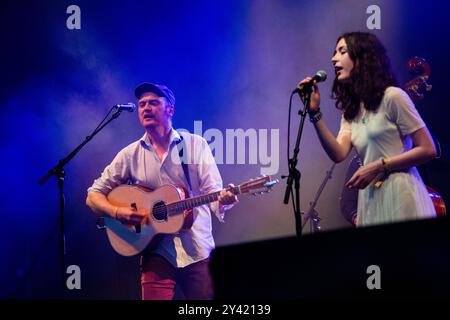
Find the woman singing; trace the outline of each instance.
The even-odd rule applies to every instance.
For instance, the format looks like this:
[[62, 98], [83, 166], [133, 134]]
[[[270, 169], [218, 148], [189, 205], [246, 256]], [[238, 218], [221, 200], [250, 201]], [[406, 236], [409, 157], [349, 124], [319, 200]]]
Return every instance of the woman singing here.
[[[336, 107], [342, 111], [340, 130], [336, 138], [328, 129], [320, 111], [320, 95], [318, 87], [314, 84], [310, 104], [309, 115], [322, 145], [329, 157], [335, 162], [340, 162], [346, 159], [353, 146], [363, 161], [362, 165], [346, 183], [347, 188], [359, 188], [356, 226], [363, 226], [430, 217], [436, 217], [436, 212], [425, 186], [415, 166], [422, 164], [433, 159], [436, 154], [434, 144], [425, 124], [408, 95], [397, 86], [397, 82], [391, 70], [385, 48], [374, 34], [361, 32], [352, 32], [343, 34], [338, 39], [332, 60], [335, 71], [335, 78], [332, 90], [332, 96], [336, 101]], [[299, 83], [311, 82], [311, 78], [306, 78]]]

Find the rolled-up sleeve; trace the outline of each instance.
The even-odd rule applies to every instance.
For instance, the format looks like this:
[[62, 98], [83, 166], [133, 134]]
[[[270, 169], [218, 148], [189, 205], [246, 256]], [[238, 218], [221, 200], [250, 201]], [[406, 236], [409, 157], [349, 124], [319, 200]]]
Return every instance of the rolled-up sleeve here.
[[[205, 139], [202, 138], [200, 145], [196, 150], [198, 153], [196, 154], [198, 166], [198, 175], [200, 183], [200, 190], [199, 190], [201, 194], [206, 194], [222, 190], [223, 188], [223, 182], [219, 171], [216, 163], [209, 146]], [[229, 205], [223, 206], [219, 205], [218, 200], [209, 204], [209, 207], [211, 210], [217, 217], [220, 222], [224, 222], [225, 211], [231, 209], [234, 205]]]
[[124, 183], [129, 180], [129, 168], [128, 164], [127, 153], [122, 149], [116, 156], [113, 160], [104, 170], [99, 178], [95, 180], [92, 186], [88, 188], [87, 192], [99, 192], [105, 195], [109, 194], [110, 191], [119, 185]]

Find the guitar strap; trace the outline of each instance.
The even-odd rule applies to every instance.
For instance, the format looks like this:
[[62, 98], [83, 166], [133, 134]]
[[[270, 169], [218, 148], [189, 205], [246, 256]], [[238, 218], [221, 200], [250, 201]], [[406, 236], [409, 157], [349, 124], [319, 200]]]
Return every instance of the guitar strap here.
[[[184, 173], [189, 186], [191, 196], [193, 195], [193, 191], [188, 168], [188, 165], [184, 162], [183, 158], [184, 153], [184, 149], [187, 149], [187, 147], [183, 137], [180, 134], [180, 138], [182, 138], [176, 142], [176, 145], [179, 152], [179, 156]], [[186, 159], [188, 159], [188, 154], [186, 151]]]

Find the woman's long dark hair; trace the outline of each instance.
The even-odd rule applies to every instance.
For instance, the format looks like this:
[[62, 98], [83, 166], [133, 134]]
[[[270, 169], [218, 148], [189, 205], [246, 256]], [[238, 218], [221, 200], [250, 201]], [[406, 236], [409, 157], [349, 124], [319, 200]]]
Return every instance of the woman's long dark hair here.
[[386, 49], [376, 36], [370, 33], [360, 32], [352, 32], [344, 34], [338, 38], [337, 43], [343, 38], [346, 43], [349, 55], [354, 64], [353, 68], [350, 75], [350, 80], [344, 83], [336, 80], [335, 78], [332, 89], [332, 98], [336, 99], [336, 107], [344, 112], [344, 118], [347, 120], [352, 120], [358, 115], [360, 107], [360, 102], [364, 102], [364, 107], [368, 110], [376, 111], [383, 97], [385, 89], [390, 86], [397, 86], [398, 82], [390, 67], [390, 61], [386, 53]]

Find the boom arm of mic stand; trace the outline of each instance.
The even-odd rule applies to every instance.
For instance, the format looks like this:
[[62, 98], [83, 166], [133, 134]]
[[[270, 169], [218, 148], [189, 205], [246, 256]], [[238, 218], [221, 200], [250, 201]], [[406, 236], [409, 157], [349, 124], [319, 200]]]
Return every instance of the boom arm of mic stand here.
[[57, 174], [58, 172], [62, 170], [65, 165], [84, 147], [85, 143], [86, 144], [99, 132], [108, 124], [113, 120], [115, 119], [121, 114], [122, 110], [118, 110], [118, 111], [114, 113], [108, 121], [101, 126], [95, 130], [94, 130], [92, 134], [86, 137], [84, 141], [77, 147], [67, 156], [59, 161], [57, 165], [51, 169], [50, 170], [44, 177], [39, 180], [39, 184], [44, 184], [47, 179], [53, 175]]

